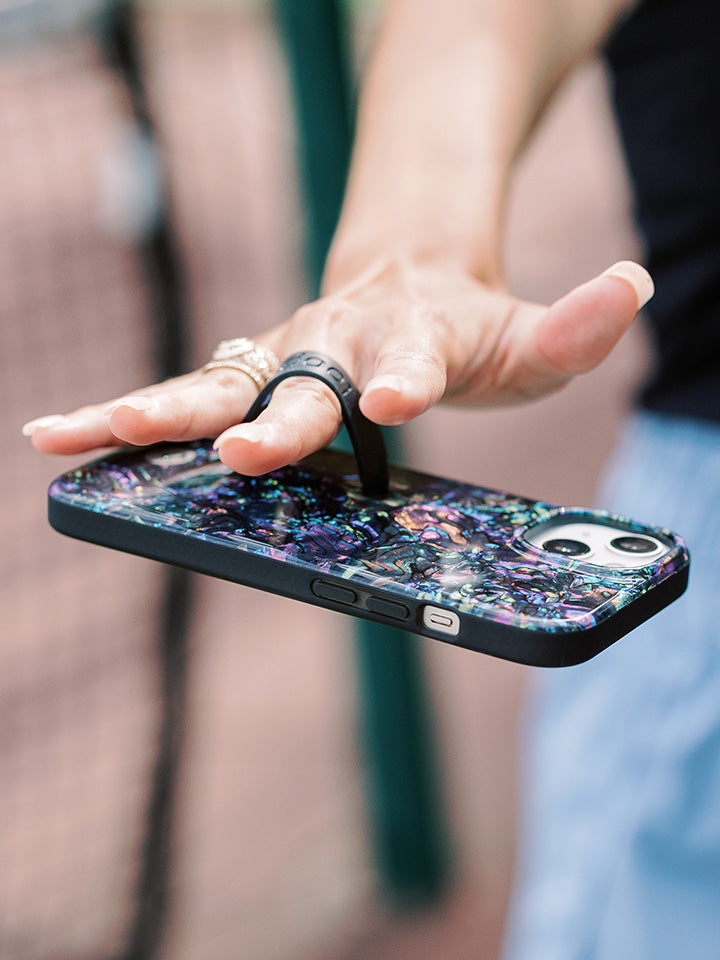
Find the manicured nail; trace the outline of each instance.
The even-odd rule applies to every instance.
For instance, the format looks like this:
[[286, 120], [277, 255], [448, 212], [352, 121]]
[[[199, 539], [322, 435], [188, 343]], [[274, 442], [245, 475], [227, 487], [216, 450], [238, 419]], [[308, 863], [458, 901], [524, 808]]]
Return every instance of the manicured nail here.
[[253, 444], [259, 444], [266, 440], [269, 436], [271, 431], [267, 426], [261, 424], [249, 423], [234, 427], [220, 435], [213, 444], [213, 448], [217, 450], [225, 440], [232, 439], [241, 439]]
[[614, 276], [625, 280], [631, 284], [635, 290], [637, 297], [639, 311], [650, 299], [654, 293], [654, 283], [649, 273], [640, 265], [633, 261], [625, 260], [616, 263], [603, 272], [602, 276]]
[[24, 424], [22, 428], [22, 434], [27, 437], [32, 436], [36, 430], [66, 423], [68, 419], [63, 415], [49, 415], [34, 419]]
[[387, 374], [383, 374], [372, 379], [367, 385], [364, 391], [365, 394], [381, 389], [387, 389], [397, 393], [404, 393], [408, 391], [410, 385], [404, 377], [396, 375]]
[[146, 412], [158, 406], [157, 402], [152, 398], [141, 396], [128, 396], [117, 400], [110, 404], [103, 412], [104, 416], [109, 416], [116, 410], [122, 407], [126, 407], [138, 411], [142, 411]]

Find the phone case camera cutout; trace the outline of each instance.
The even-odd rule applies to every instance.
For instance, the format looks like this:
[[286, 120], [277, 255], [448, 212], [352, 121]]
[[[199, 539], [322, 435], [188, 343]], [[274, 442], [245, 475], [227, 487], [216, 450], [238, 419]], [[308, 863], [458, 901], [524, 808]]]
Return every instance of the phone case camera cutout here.
[[357, 457], [325, 449], [300, 462], [257, 478], [236, 474], [220, 462], [210, 440], [118, 452], [55, 479], [49, 490], [49, 519], [54, 528], [65, 534], [404, 629], [498, 657], [539, 666], [567, 666], [589, 659], [680, 596], [688, 583], [689, 556], [683, 541], [676, 534], [597, 511], [564, 507], [397, 467], [388, 469], [380, 431], [359, 413], [358, 394], [340, 366], [320, 354], [302, 353], [287, 359], [248, 412], [251, 420], [265, 407], [277, 382], [292, 375], [312, 375], [329, 384], [339, 398]]

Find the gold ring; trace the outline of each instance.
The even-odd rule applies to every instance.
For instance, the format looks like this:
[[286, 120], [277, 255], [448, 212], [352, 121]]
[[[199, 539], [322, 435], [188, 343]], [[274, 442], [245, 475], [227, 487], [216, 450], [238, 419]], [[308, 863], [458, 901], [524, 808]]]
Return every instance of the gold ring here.
[[252, 379], [258, 390], [262, 389], [277, 371], [280, 365], [277, 356], [267, 348], [246, 337], [241, 337], [222, 341], [216, 346], [211, 355], [210, 361], [203, 366], [202, 370], [203, 374], [218, 368], [229, 368], [238, 370], [244, 373]]

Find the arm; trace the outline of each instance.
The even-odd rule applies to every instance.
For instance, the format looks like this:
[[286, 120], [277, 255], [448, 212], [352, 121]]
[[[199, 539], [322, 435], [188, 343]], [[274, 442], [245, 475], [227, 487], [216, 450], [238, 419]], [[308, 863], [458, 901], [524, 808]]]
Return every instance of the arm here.
[[[316, 349], [336, 357], [361, 387], [364, 414], [382, 424], [408, 421], [442, 398], [475, 405], [528, 399], [559, 388], [573, 375], [591, 369], [607, 355], [653, 290], [649, 276], [636, 264], [623, 264], [575, 289], [549, 308], [516, 300], [504, 289], [498, 253], [505, 193], [512, 165], [549, 98], [576, 61], [593, 49], [626, 5], [613, 0], [393, 0], [362, 100], [357, 141], [342, 217], [328, 261], [323, 299], [301, 308], [290, 320], [258, 338], [282, 358], [300, 349]], [[244, 374], [223, 368], [204, 375], [196, 372], [119, 400], [27, 426], [35, 447], [46, 452], [71, 453], [120, 442], [147, 443], [220, 434], [217, 443], [223, 462], [244, 473], [261, 473], [299, 458], [330, 441], [341, 421], [335, 399], [321, 384], [299, 378], [279, 386], [267, 410], [252, 424], [238, 425], [256, 392]]]
[[513, 163], [549, 99], [575, 63], [593, 50], [628, 0], [397, 0], [391, 3], [375, 58], [364, 87], [351, 173], [342, 218], [330, 258], [326, 289], [353, 277], [377, 255], [400, 251], [419, 258], [452, 258], [481, 280], [498, 280], [497, 252], [505, 192]]

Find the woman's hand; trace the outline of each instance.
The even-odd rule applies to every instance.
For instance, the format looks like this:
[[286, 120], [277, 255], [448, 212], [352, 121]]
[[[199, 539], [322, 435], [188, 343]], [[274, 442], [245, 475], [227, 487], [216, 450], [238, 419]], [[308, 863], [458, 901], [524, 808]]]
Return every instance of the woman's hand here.
[[[290, 320], [255, 339], [275, 352], [280, 360], [299, 350], [317, 350], [338, 360], [360, 388], [362, 413], [379, 424], [398, 424], [411, 420], [442, 399], [452, 403], [479, 406], [528, 400], [560, 389], [573, 375], [589, 371], [607, 356], [652, 293], [652, 281], [644, 268], [624, 260], [547, 307], [522, 301], [499, 289], [480, 283], [453, 262], [418, 263], [402, 256], [377, 261], [355, 280], [297, 311]], [[105, 403], [32, 421], [22, 429], [38, 451], [69, 455], [107, 446], [188, 440], [213, 435], [221, 460], [237, 472], [254, 475], [276, 469], [330, 443], [341, 423], [338, 400], [320, 381], [294, 377], [278, 386], [267, 409], [251, 424], [240, 423], [258, 391], [251, 379], [240, 371], [222, 367], [205, 373], [197, 371]]]
[[[283, 359], [299, 350], [317, 350], [339, 361], [360, 388], [362, 413], [379, 424], [398, 424], [414, 418], [443, 398], [454, 403], [482, 405], [524, 400], [557, 390], [574, 375], [592, 369], [611, 351], [652, 291], [652, 282], [642, 267], [624, 261], [547, 307], [518, 300], [495, 281], [504, 204], [512, 165], [547, 103], [573, 65], [594, 47], [630, 0], [487, 0], [392, 0], [363, 95], [347, 192], [325, 279], [326, 297], [301, 308], [289, 321], [256, 338]], [[38, 451], [73, 455], [96, 447], [215, 436], [221, 460], [240, 473], [260, 474], [301, 458], [331, 441], [341, 422], [338, 401], [321, 382], [295, 377], [279, 385], [266, 411], [252, 424], [241, 423], [257, 391], [251, 378], [238, 370], [225, 368], [196, 372], [66, 416], [43, 417], [24, 426]]]

